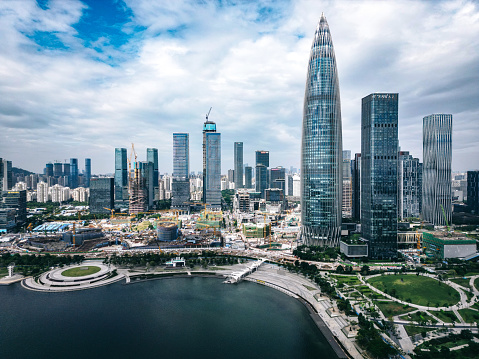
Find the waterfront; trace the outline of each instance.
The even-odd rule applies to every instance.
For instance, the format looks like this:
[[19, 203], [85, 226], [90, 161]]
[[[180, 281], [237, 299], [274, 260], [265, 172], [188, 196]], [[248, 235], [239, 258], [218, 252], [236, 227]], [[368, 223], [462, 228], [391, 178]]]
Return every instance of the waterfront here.
[[109, 357], [124, 358], [163, 355], [187, 356], [197, 358], [299, 358], [336, 357], [334, 353], [319, 330], [311, 319], [306, 308], [296, 300], [273, 289], [247, 282], [236, 285], [224, 285], [220, 279], [206, 278], [177, 278], [126, 285], [120, 283], [85, 291], [58, 293], [42, 293], [27, 291], [17, 284], [0, 288], [2, 307], [0, 314], [0, 358], [44, 358], [61, 357], [80, 358]]

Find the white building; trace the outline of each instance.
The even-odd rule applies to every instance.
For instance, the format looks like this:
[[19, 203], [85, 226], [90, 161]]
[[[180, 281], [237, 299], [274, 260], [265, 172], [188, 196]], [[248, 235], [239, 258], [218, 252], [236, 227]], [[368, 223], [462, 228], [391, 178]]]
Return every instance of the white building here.
[[44, 203], [49, 201], [49, 188], [47, 183], [43, 182], [39, 182], [37, 185], [37, 201], [40, 202]]
[[293, 175], [293, 196], [298, 197], [302, 196], [301, 195], [301, 179], [299, 175], [298, 174], [294, 174], [296, 175]]
[[89, 198], [89, 188], [79, 187], [77, 188], [72, 190], [71, 193], [72, 197], [74, 201], [83, 202], [88, 202]]

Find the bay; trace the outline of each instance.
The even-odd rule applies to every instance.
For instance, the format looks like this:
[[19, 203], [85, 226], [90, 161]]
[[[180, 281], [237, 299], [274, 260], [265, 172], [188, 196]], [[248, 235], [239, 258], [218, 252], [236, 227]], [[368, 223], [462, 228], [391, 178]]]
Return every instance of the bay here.
[[335, 354], [310, 317], [306, 308], [296, 300], [276, 290], [246, 281], [236, 285], [223, 284], [220, 279], [194, 277], [156, 280], [126, 285], [120, 283], [89, 290], [58, 293], [29, 292], [18, 284], [0, 288], [0, 358], [158, 358], [163, 356], [182, 358], [336, 358]]

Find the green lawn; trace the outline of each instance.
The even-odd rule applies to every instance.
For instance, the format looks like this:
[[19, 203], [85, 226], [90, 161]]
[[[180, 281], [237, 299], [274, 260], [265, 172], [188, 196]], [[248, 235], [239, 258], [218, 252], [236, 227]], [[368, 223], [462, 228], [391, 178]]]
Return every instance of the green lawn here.
[[463, 279], [465, 278], [462, 277], [460, 278], [453, 278], [449, 280], [451, 281], [462, 286], [466, 288], [469, 288], [469, 284], [470, 278]]
[[434, 328], [421, 327], [413, 326], [405, 326], [406, 331], [409, 336], [413, 336], [419, 334], [420, 334], [423, 332], [428, 332], [436, 329]]
[[376, 304], [381, 311], [386, 317], [391, 318], [396, 315], [398, 315], [406, 313], [411, 311], [415, 309], [407, 306], [406, 307], [406, 308], [401, 304], [394, 302], [383, 302], [375, 301], [374, 304]]
[[475, 290], [479, 290], [479, 277], [475, 279], [474, 282], [474, 287], [477, 289]]
[[402, 319], [409, 320], [417, 322], [426, 322], [430, 321], [433, 323], [438, 322], [434, 318], [430, 316], [426, 313], [425, 312], [417, 311], [417, 312], [407, 315], [402, 316]]
[[357, 277], [358, 276], [345, 276], [335, 275], [331, 275], [331, 277], [337, 279], [338, 283], [343, 283], [351, 286], [352, 285], [356, 285], [361, 284], [361, 283]]
[[479, 322], [479, 312], [471, 309], [462, 309], [458, 311], [462, 318], [468, 323]]
[[443, 306], [449, 306], [457, 303], [460, 299], [460, 295], [456, 290], [449, 286], [436, 280], [424, 276], [408, 275], [387, 275], [370, 278], [368, 282], [380, 290], [399, 299], [420, 305], [436, 307]]
[[79, 277], [93, 274], [98, 272], [102, 269], [101, 268], [96, 266], [80, 266], [82, 267], [77, 267], [69, 269], [66, 270], [61, 273], [63, 276], [70, 277]]
[[458, 322], [460, 322], [459, 321], [456, 316], [452, 311], [434, 311], [433, 314], [440, 319], [446, 323], [452, 323], [453, 321]]

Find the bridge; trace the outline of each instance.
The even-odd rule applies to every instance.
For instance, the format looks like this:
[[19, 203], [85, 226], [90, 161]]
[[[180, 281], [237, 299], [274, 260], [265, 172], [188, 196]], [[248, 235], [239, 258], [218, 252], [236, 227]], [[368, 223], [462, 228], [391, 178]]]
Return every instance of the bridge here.
[[237, 283], [244, 279], [244, 277], [245, 277], [258, 269], [266, 260], [267, 259], [262, 258], [261, 259], [250, 264], [244, 269], [240, 271], [233, 272], [228, 275], [224, 275], [228, 278], [223, 282], [226, 283]]

